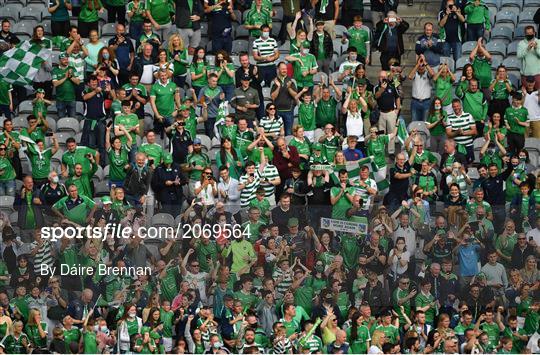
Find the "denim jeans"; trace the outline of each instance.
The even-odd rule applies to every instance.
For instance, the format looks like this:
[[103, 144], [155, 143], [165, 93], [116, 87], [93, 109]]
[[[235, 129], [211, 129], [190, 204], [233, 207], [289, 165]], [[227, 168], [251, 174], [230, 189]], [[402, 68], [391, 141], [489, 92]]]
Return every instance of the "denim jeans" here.
[[278, 111], [278, 115], [282, 117], [284, 124], [285, 135], [292, 135], [292, 129], [294, 121], [294, 113], [293, 109], [288, 111]]
[[421, 101], [413, 98], [411, 101], [411, 109], [412, 121], [426, 121], [430, 106], [430, 99], [423, 100]]
[[484, 25], [482, 24], [468, 24], [467, 27], [467, 41], [477, 41], [479, 37], [480, 38], [484, 36]]
[[235, 86], [232, 84], [228, 84], [230, 85], [219, 85], [225, 94], [225, 100], [230, 102], [234, 96], [234, 94]]
[[136, 47], [137, 45], [136, 51], [140, 44], [139, 40], [143, 32], [143, 23], [141, 22], [130, 22], [129, 27], [129, 34], [132, 39], [136, 41]]
[[0, 181], [0, 196], [10, 196], [15, 197], [15, 193], [16, 185], [15, 180], [11, 180], [7, 181]]
[[74, 101], [65, 102], [63, 101], [56, 101], [56, 105], [58, 113], [58, 117], [60, 118], [69, 117], [75, 117], [76, 111], [76, 102]]
[[88, 147], [93, 149], [97, 149], [101, 157], [105, 157], [105, 124], [104, 119], [90, 119], [86, 118], [84, 122], [83, 130], [80, 144]]
[[450, 42], [445, 42], [443, 46], [443, 55], [447, 57], [448, 57], [452, 56], [455, 62], [461, 57], [462, 51], [462, 43], [460, 42], [448, 43]]

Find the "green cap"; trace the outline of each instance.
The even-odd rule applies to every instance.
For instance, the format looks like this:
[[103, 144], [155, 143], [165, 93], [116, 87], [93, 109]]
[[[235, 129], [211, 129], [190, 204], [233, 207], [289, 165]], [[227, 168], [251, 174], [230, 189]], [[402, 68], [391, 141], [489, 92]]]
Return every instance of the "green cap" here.
[[166, 164], [170, 164], [174, 161], [173, 160], [172, 154], [168, 153], [166, 154], [165, 154], [163, 158], [163, 162]]
[[38, 93], [45, 93], [45, 90], [43, 88], [39, 88], [35, 91]]
[[299, 221], [298, 218], [293, 218], [295, 217], [291, 218], [290, 218], [288, 222], [288, 227], [294, 227], [299, 225]]
[[312, 150], [318, 150], [318, 151], [322, 150], [322, 146], [321, 143], [317, 142], [312, 145]]
[[67, 58], [69, 57], [67, 53], [66, 52], [62, 52], [59, 56], [59, 59]]
[[102, 204], [112, 204], [111, 198], [108, 196], [103, 196], [101, 200]]
[[358, 85], [366, 85], [367, 83], [366, 79], [365, 78], [361, 78], [357, 80]]
[[187, 105], [183, 104], [181, 105], [180, 105], [179, 109], [180, 111], [184, 110], [188, 110], [188, 109]]
[[141, 329], [141, 334], [149, 333], [151, 330], [152, 329], [148, 326], [143, 326]]

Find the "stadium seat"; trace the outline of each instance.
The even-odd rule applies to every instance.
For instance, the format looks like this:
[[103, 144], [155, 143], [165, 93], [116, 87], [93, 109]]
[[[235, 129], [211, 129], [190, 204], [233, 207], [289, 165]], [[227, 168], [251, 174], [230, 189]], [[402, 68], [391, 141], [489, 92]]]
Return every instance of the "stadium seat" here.
[[516, 9], [520, 10], [522, 8], [523, 4], [524, 3], [520, 0], [501, 0], [499, 10]]
[[335, 25], [334, 30], [337, 38], [341, 38], [343, 35], [343, 33], [347, 32], [347, 28], [345, 26], [341, 25]]
[[407, 128], [408, 132], [411, 132], [415, 128], [422, 137], [424, 141], [426, 148], [428, 148], [429, 144], [430, 133], [427, 127], [425, 122], [421, 121], [412, 121], [414, 122], [410, 122]]
[[519, 16], [519, 24], [534, 24], [534, 20], [533, 19], [536, 12], [534, 9], [528, 8], [520, 13]]
[[238, 26], [236, 30], [236, 39], [245, 39], [249, 38], [249, 31], [242, 26]]
[[94, 184], [95, 185], [102, 181], [105, 181], [103, 177], [103, 171], [102, 167], [98, 165], [98, 167], [95, 173], [92, 177], [92, 180]]
[[521, 87], [520, 81], [520, 77], [512, 73], [508, 73], [508, 77], [511, 83], [514, 88], [518, 88]]
[[274, 38], [277, 38], [280, 32], [282, 24], [281, 22], [273, 22], [272, 29], [271, 28], [271, 33]]
[[317, 72], [313, 77], [313, 82], [316, 84], [321, 83], [321, 82], [326, 85], [328, 85], [328, 75], [323, 72]]
[[196, 136], [201, 140], [202, 147], [206, 150], [207, 153], [212, 147], [212, 142], [210, 138], [206, 135], [202, 134]]
[[501, 26], [497, 26], [492, 29], [491, 34], [491, 40], [498, 39], [506, 41], [508, 43], [510, 43], [512, 39], [512, 34], [513, 30], [508, 27]]
[[101, 27], [101, 35], [103, 36], [107, 36], [107, 35], [111, 36], [115, 36], [116, 34], [116, 24], [114, 23], [107, 23], [102, 26]]
[[534, 150], [540, 153], [540, 139], [531, 137], [525, 139], [525, 143], [524, 148], [528, 150], [528, 151], [533, 150]]
[[494, 8], [497, 12], [500, 5], [500, 1], [498, 0], [485, 0], [484, 3], [488, 8]]
[[337, 38], [332, 41], [333, 43], [333, 52], [339, 56], [346, 52], [346, 51], [348, 47], [348, 43], [343, 44], [340, 38]]
[[206, 37], [208, 37], [208, 23], [206, 22], [201, 22], [200, 24], [200, 28], [201, 36]]
[[41, 25], [43, 26], [44, 30], [46, 36], [51, 36], [52, 34], [51, 24], [50, 19], [47, 19], [45, 22], [45, 18], [43, 21], [42, 19]]
[[517, 49], [519, 42], [520, 41], [512, 41], [507, 47], [507, 55], [516, 55], [517, 53]]
[[17, 116], [19, 117], [14, 117], [12, 120], [12, 122], [14, 129], [28, 128], [28, 123], [26, 118], [21, 116]]
[[242, 52], [247, 52], [249, 47], [249, 45], [248, 41], [244, 40], [234, 40], [232, 43], [232, 53], [239, 54]]
[[94, 185], [94, 192], [95, 196], [99, 197], [108, 196], [110, 193], [110, 189], [108, 183], [108, 181], [101, 181]]
[[109, 179], [110, 171], [110, 165], [106, 165], [103, 169], [103, 177], [106, 181], [107, 180]]
[[491, 68], [494, 69], [496, 69], [502, 62], [504, 58], [502, 58], [504, 57], [499, 55], [495, 55], [493, 56], [492, 57], [491, 64]]
[[175, 225], [175, 221], [173, 216], [171, 214], [165, 213], [158, 213], [151, 217], [151, 224], [152, 226], [161, 227], [171, 227]]
[[[515, 28], [514, 33], [513, 40], [521, 40], [525, 38], [525, 28], [530, 25], [532, 25], [533, 24], [520, 24]], [[533, 25], [536, 29], [538, 27], [535, 25]]]
[[62, 154], [63, 156], [64, 151], [61, 147], [51, 158], [51, 162], [61, 164], [62, 158]]
[[486, 44], [486, 48], [490, 54], [494, 55], [495, 54], [502, 55], [500, 56], [505, 56], [507, 48], [506, 49], [507, 44], [503, 42], [495, 40], [491, 41]]
[[18, 212], [12, 212], [9, 216], [10, 223], [13, 225], [16, 225], [18, 221]]
[[453, 58], [449, 57], [440, 57], [440, 63], [443, 64], [447, 64], [450, 71], [453, 72], [455, 71], [455, 63]]
[[28, 18], [19, 21], [13, 25], [13, 27], [12, 32], [19, 36], [24, 35], [31, 37], [33, 29], [38, 23], [38, 21], [34, 19]]
[[518, 15], [513, 11], [506, 9], [499, 11], [496, 16], [496, 25], [504, 23], [512, 23], [513, 25], [517, 25]]
[[73, 137], [73, 135], [69, 133], [65, 132], [58, 132], [57, 134], [56, 132], [56, 137], [60, 146], [62, 146], [64, 149], [66, 146], [66, 140], [71, 137]]
[[323, 129], [319, 128], [317, 128], [314, 132], [314, 142], [316, 142], [322, 137], [325, 135]]
[[476, 46], [477, 42], [473, 41], [469, 41], [462, 44], [462, 53], [468, 55], [469, 55]]
[[459, 58], [458, 59], [455, 66], [455, 70], [462, 70], [465, 65], [470, 63], [468, 55], [467, 57], [463, 57]]
[[80, 130], [80, 124], [78, 120], [74, 118], [70, 117], [66, 117], [58, 120], [57, 125], [57, 131], [60, 132], [70, 132], [74, 135], [76, 135]]
[[281, 22], [281, 21], [283, 18], [283, 8], [280, 6], [274, 6], [273, 9], [274, 15], [273, 13], [272, 20], [274, 22]]
[[34, 20], [38, 22], [42, 21], [42, 11], [43, 11], [45, 7], [34, 4], [27, 6], [20, 12], [19, 17], [20, 20], [27, 19]]
[[504, 59], [503, 64], [507, 69], [512, 70], [521, 70], [521, 60], [514, 56], [511, 56]]
[[10, 214], [14, 212], [13, 203], [14, 205], [14, 197], [10, 196], [0, 196], [0, 211], [1, 211], [5, 213], [9, 216]]
[[10, 20], [15, 22], [19, 21], [19, 16], [20, 12], [23, 8], [23, 5], [18, 3], [7, 3], [9, 4], [5, 4], [5, 6], [1, 8], [0, 12], [2, 18], [6, 18]]

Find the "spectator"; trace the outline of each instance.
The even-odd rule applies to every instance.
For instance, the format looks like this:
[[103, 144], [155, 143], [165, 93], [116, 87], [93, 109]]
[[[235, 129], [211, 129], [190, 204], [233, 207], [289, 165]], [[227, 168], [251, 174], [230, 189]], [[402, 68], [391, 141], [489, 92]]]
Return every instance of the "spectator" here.
[[380, 59], [382, 70], [390, 70], [389, 61], [391, 58], [395, 58], [400, 61], [401, 56], [404, 52], [403, 35], [409, 28], [409, 24], [400, 17], [399, 17], [395, 11], [388, 11], [385, 18], [377, 23], [376, 24], [374, 39], [374, 48], [381, 52]]
[[171, 15], [175, 15], [173, 8], [169, 2], [163, 1], [151, 1], [146, 3], [146, 16], [156, 30], [160, 31], [160, 37], [165, 38], [167, 37], [172, 25], [171, 20]]
[[260, 103], [259, 99], [259, 95], [255, 89], [250, 86], [251, 77], [245, 74], [240, 77], [241, 85], [235, 89], [235, 97], [233, 98], [232, 107], [236, 109], [237, 115], [237, 119], [243, 118], [247, 120], [249, 126], [252, 127], [254, 126], [254, 122], [256, 115], [256, 111], [259, 107]]
[[316, 57], [317, 62], [317, 66], [320, 67], [322, 72], [330, 76], [330, 66], [332, 58], [333, 52], [333, 44], [332, 39], [330, 35], [324, 28], [325, 21], [319, 20], [315, 24], [315, 30], [313, 34], [314, 38], [311, 42], [310, 48], [310, 52]]
[[270, 95], [276, 107], [277, 114], [283, 119], [285, 135], [292, 135], [293, 115], [293, 109], [295, 105], [295, 98], [297, 95], [297, 88], [295, 83], [291, 78], [287, 76], [287, 66], [284, 62], [280, 62], [277, 66], [277, 77], [272, 82], [270, 91], [271, 91]]
[[469, 80], [469, 85], [468, 90], [461, 93], [461, 95], [458, 94], [463, 103], [463, 112], [472, 116], [475, 122], [477, 135], [481, 135], [484, 130], [484, 122], [487, 115], [487, 100], [483, 92], [479, 91], [479, 82], [475, 79]]
[[528, 119], [530, 122], [531, 132], [531, 136], [536, 138], [540, 138], [540, 124], [538, 123], [540, 115], [540, 104], [538, 100], [538, 91], [534, 89], [535, 85], [534, 76], [526, 76], [526, 82], [525, 89], [523, 92], [524, 101], [523, 106], [527, 109], [528, 113]]
[[333, 40], [336, 37], [335, 28], [336, 23], [339, 16], [339, 3], [337, 0], [331, 1], [325, 1], [322, 0], [318, 1], [313, 1], [312, 5], [314, 12], [314, 16], [315, 20], [321, 20], [325, 21], [324, 30], [327, 31]]
[[362, 15], [357, 16], [353, 16], [352, 13], [347, 12], [346, 15], [353, 20], [352, 22], [352, 26], [350, 27], [342, 38], [342, 43], [348, 43], [349, 48], [352, 47], [356, 48], [360, 57], [360, 62], [365, 65], [369, 64], [369, 61], [371, 57], [370, 48], [370, 29], [363, 25]]
[[382, 131], [388, 134], [389, 139], [388, 148], [388, 153], [393, 154], [395, 150], [395, 143], [393, 139], [396, 136], [389, 134], [396, 129], [398, 116], [401, 106], [401, 100], [397, 91], [393, 84], [389, 81], [387, 72], [383, 70], [379, 74], [379, 83], [374, 88], [375, 98], [380, 111], [378, 126], [379, 131]]
[[260, 78], [264, 81], [265, 85], [269, 86], [276, 76], [276, 69], [275, 62], [279, 57], [280, 54], [278, 48], [277, 41], [270, 37], [270, 33], [271, 27], [264, 24], [260, 28], [260, 36], [254, 40], [252, 54], [256, 62]]
[[181, 106], [180, 101], [180, 96], [178, 87], [169, 79], [166, 71], [159, 71], [159, 79], [152, 87], [150, 94], [150, 102], [154, 115], [154, 120], [156, 128], [156, 133], [160, 133], [163, 138], [165, 128], [170, 126], [173, 120], [172, 120], [175, 110]]
[[439, 12], [438, 17], [438, 21], [440, 28], [439, 36], [441, 40], [444, 40], [443, 47], [443, 52], [444, 56], [449, 57], [451, 54], [455, 62], [461, 57], [462, 51], [462, 41], [464, 38], [464, 29], [465, 17], [463, 16], [461, 7], [456, 5], [455, 0], [446, 0], [446, 7]]
[[443, 47], [444, 43], [439, 37], [439, 35], [433, 33], [433, 25], [431, 22], [427, 22], [424, 26], [424, 34], [419, 37], [416, 43], [416, 48], [415, 50], [417, 55], [423, 54], [426, 65], [433, 67], [436, 71], [440, 63], [440, 57], [443, 52]]
[[483, 37], [484, 37], [485, 32], [489, 32], [491, 29], [491, 25], [489, 11], [487, 5], [480, 0], [476, 0], [473, 2], [468, 2], [464, 9], [467, 27], [467, 41], [476, 41]]
[[426, 121], [428, 116], [429, 107], [432, 87], [431, 80], [435, 74], [429, 63], [423, 54], [420, 55], [415, 66], [408, 75], [409, 80], [413, 81], [412, 86], [412, 98], [411, 105], [412, 121]]
[[185, 1], [186, 2], [179, 1], [175, 3], [175, 13], [174, 18], [176, 27], [183, 40], [183, 43], [186, 43], [189, 49], [190, 54], [193, 54], [194, 49], [199, 46], [201, 36], [200, 21], [203, 15], [203, 9], [202, 4], [198, 1], [193, 2]]
[[233, 3], [231, 2], [226, 3], [227, 6], [223, 6], [220, 1], [214, 0], [204, 1], [204, 11], [212, 25], [208, 34], [212, 39], [212, 49], [215, 53], [220, 50], [224, 50], [229, 54], [232, 50], [232, 43], [233, 39], [232, 26], [232, 21], [236, 21], [238, 20], [233, 9]]
[[10, 31], [11, 27], [11, 24], [8, 18], [4, 18], [1, 22], [0, 41], [1, 45], [0, 54], [8, 50], [20, 42], [19, 38], [12, 32]]
[[146, 11], [146, 3], [139, 0], [133, 0], [127, 3], [127, 15], [129, 19], [129, 34], [130, 38], [136, 41], [136, 47], [138, 47], [140, 43], [139, 42], [142, 33], [143, 23], [147, 16]]
[[137, 153], [135, 161], [137, 161], [127, 169], [126, 177], [124, 181], [123, 186], [126, 192], [128, 201], [134, 206], [139, 207], [145, 204], [152, 176], [153, 170], [145, 161], [147, 156], [143, 153]]

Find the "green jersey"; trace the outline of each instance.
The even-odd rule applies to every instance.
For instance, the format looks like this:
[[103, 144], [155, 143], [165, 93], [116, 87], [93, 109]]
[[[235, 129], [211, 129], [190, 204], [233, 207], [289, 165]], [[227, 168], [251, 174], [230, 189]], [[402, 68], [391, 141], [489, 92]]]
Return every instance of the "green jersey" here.
[[102, 2], [99, 0], [91, 1], [93, 0], [82, 0], [81, 4], [81, 8], [78, 19], [82, 22], [87, 22], [85, 23], [93, 22], [97, 22], [99, 19], [99, 15], [98, 11], [103, 8]]
[[434, 114], [428, 116], [427, 123], [432, 124], [438, 121], [439, 121], [435, 126], [430, 129], [429, 129], [431, 137], [432, 136], [442, 136], [446, 134], [445, 129], [443, 122], [445, 122], [447, 115], [447, 113], [443, 110], [440, 111], [440, 116], [434, 113]]
[[242, 305], [244, 310], [246, 310], [252, 307], [254, 307], [259, 303], [259, 299], [255, 294], [251, 293], [247, 294], [240, 290], [234, 293], [234, 298], [240, 301]]
[[125, 166], [129, 164], [129, 154], [130, 148], [126, 146], [122, 146], [120, 150], [117, 151], [111, 148], [108, 149], [107, 152], [109, 160], [109, 177], [110, 181], [124, 181], [127, 174]]
[[[191, 74], [199, 75], [204, 73], [207, 69], [206, 63], [202, 61], [195, 61], [190, 65], [189, 70]], [[204, 87], [207, 83], [207, 77], [206, 75], [202, 75], [202, 76], [194, 80], [192, 80], [192, 86], [197, 87]]]
[[[211, 165], [211, 161], [207, 154], [200, 152], [202, 153], [192, 153], [187, 156], [186, 163], [193, 168], [193, 167], [198, 166], [205, 168]], [[190, 179], [194, 180], [199, 181], [203, 170], [192, 169], [189, 174]]]
[[150, 96], [155, 98], [155, 104], [159, 114], [165, 117], [172, 117], [175, 110], [175, 96], [177, 92], [178, 88], [175, 83], [170, 80], [165, 84], [162, 84], [160, 80], [153, 84], [150, 92]]
[[[31, 324], [27, 324], [25, 327], [25, 332], [28, 336], [30, 342], [34, 348], [43, 348], [47, 346], [47, 337], [42, 338], [39, 333], [38, 326], [35, 324], [29, 325]], [[43, 322], [41, 322], [41, 326], [43, 331], [47, 332], [47, 324]]]
[[84, 331], [83, 334], [83, 350], [85, 354], [95, 354], [99, 352], [98, 349], [97, 342], [96, 333], [92, 331]]
[[435, 96], [441, 98], [442, 104], [446, 106], [450, 105], [453, 98], [452, 91], [453, 87], [453, 83], [451, 78], [449, 75], [445, 77], [439, 76], [435, 82]]
[[139, 147], [138, 148], [138, 152], [141, 152], [146, 154], [149, 159], [153, 159], [154, 161], [154, 165], [156, 166], [160, 164], [164, 155], [164, 151], [162, 146], [156, 143], [144, 143]]
[[242, 157], [246, 157], [249, 155], [247, 151], [247, 147], [255, 140], [253, 131], [249, 130], [247, 130], [243, 132], [237, 131], [236, 134], [236, 140], [237, 144], [236, 146], [239, 150], [242, 156]]
[[11, 102], [10, 98], [10, 94], [13, 90], [13, 89], [12, 85], [8, 83], [4, 80], [0, 81], [0, 105], [9, 105]]
[[16, 178], [16, 174], [11, 162], [8, 158], [4, 156], [5, 157], [0, 157], [0, 181], [11, 181], [15, 179]]
[[[183, 48], [182, 50], [178, 50], [168, 51], [168, 56], [173, 64], [173, 76], [181, 76], [186, 75], [189, 64], [188, 61], [188, 55], [187, 48]], [[175, 56], [178, 55], [178, 58]]]
[[333, 136], [329, 139], [326, 137], [321, 144], [322, 144], [323, 148], [323, 154], [328, 162], [333, 162], [334, 158], [335, 155], [338, 150], [341, 150], [339, 137], [335, 136]]
[[[66, 102], [72, 102], [76, 100], [75, 93], [75, 86], [71, 79], [67, 78], [64, 82], [56, 87], [56, 93], [55, 97], [57, 101]], [[71, 70], [74, 75], [75, 70], [72, 66], [67, 66], [63, 68], [59, 66], [53, 69], [52, 73], [52, 77], [53, 81], [56, 80], [61, 80], [65, 78], [68, 71]]]
[[161, 294], [166, 300], [171, 301], [177, 296], [178, 292], [178, 282], [180, 275], [178, 267], [172, 267], [167, 269], [166, 273], [164, 277], [160, 279], [160, 286]]
[[299, 123], [303, 126], [305, 131], [314, 131], [316, 127], [315, 120], [315, 114], [316, 108], [315, 103], [311, 102], [307, 104], [303, 102], [299, 105], [298, 113], [299, 117]]
[[127, 12], [133, 12], [133, 16], [131, 18], [130, 22], [133, 23], [141, 23], [144, 21], [145, 17], [144, 17], [146, 10], [146, 3], [141, 1], [137, 1], [137, 2], [132, 1], [127, 4]]
[[375, 328], [375, 330], [378, 330], [383, 331], [386, 336], [388, 342], [393, 343], [391, 344], [396, 344], [399, 336], [399, 331], [397, 327], [391, 324], [387, 326], [381, 325], [380, 325]]
[[366, 58], [367, 54], [367, 47], [370, 42], [370, 36], [368, 30], [363, 27], [358, 28], [354, 27], [350, 27], [346, 33], [349, 40], [348, 47], [352, 47], [356, 48], [358, 53], [361, 57]]
[[475, 77], [478, 79], [479, 89], [488, 88], [491, 83], [492, 79], [491, 65], [489, 61], [485, 58], [481, 58], [476, 56], [473, 61], [472, 65], [474, 70]]
[[77, 201], [74, 202], [69, 196], [65, 196], [53, 205], [53, 207], [65, 216], [71, 221], [76, 223], [80, 225], [86, 225], [86, 220], [90, 212], [95, 206], [95, 202], [91, 199], [83, 195], [80, 195]]
[[386, 157], [385, 159], [386, 146], [389, 142], [389, 138], [388, 135], [381, 135], [374, 139], [369, 139], [366, 143], [368, 156], [374, 156], [374, 162], [376, 166], [380, 169], [386, 166]]
[[322, 99], [318, 101], [316, 108], [316, 126], [319, 128], [323, 127], [327, 124], [335, 124], [336, 120], [336, 110], [338, 102], [333, 96], [328, 100], [324, 100]]
[[165, 25], [171, 23], [171, 16], [170, 18], [171, 13], [174, 13], [173, 8], [173, 3], [169, 0], [146, 0], [146, 6], [152, 17], [159, 25]]
[[33, 103], [33, 110], [32, 112], [35, 117], [39, 117], [41, 114], [41, 117], [45, 118], [47, 114], [47, 104], [42, 100], [38, 100]]
[[162, 308], [161, 307], [160, 314], [160, 321], [162, 322], [163, 326], [162, 333], [163, 331], [163, 337], [167, 338], [171, 338], [173, 334], [173, 324], [174, 312], [170, 311], [166, 311]]
[[495, 85], [494, 86], [491, 96], [492, 99], [503, 100], [508, 100], [510, 93], [507, 89], [507, 82], [510, 86], [512, 86], [508, 80], [502, 80], [495, 79], [490, 83]]
[[[255, 7], [256, 8], [252, 8], [245, 14], [244, 21], [246, 25], [258, 26], [267, 25], [272, 26], [272, 19], [270, 13], [263, 8], [259, 10]], [[261, 33], [261, 29], [250, 29], [249, 33], [251, 37], [256, 38], [260, 37]]]
[[311, 69], [318, 69], [317, 61], [314, 55], [310, 53], [303, 55], [298, 53], [291, 56], [300, 59], [299, 61], [293, 61], [294, 78], [296, 81], [297, 87], [301, 89], [301, 88], [308, 87], [308, 88], [313, 87], [313, 74], [309, 73]]
[[47, 179], [50, 172], [50, 165], [52, 156], [53, 156], [51, 148], [48, 148], [41, 152], [40, 152], [29, 146], [25, 151], [30, 161], [32, 169], [32, 177], [35, 179]]
[[489, 344], [494, 347], [498, 345], [499, 341], [500, 330], [498, 325], [494, 322], [490, 324], [486, 323], [481, 324], [480, 328], [482, 331], [487, 333], [489, 341]]
[[[117, 115], [114, 119], [114, 125], [120, 125], [124, 126], [129, 133], [132, 138], [132, 144], [136, 144], [136, 137], [137, 135], [135, 131], [131, 131], [129, 130], [139, 125], [139, 119], [137, 115], [133, 113], [128, 114], [123, 114]], [[123, 145], [127, 145], [127, 138], [125, 134], [119, 136], [120, 140]]]
[[[337, 202], [333, 205], [332, 210], [332, 218], [337, 219], [346, 220], [346, 213], [352, 206], [352, 204], [345, 194], [350, 194], [352, 197], [355, 193], [355, 189], [352, 187], [347, 187], [343, 192], [341, 196]], [[332, 198], [340, 195], [341, 191], [341, 187], [331, 187], [330, 194]]]
[[83, 174], [89, 174], [93, 168], [92, 165], [86, 156], [87, 154], [91, 154], [92, 156], [96, 156], [96, 151], [90, 148], [83, 146], [77, 146], [73, 152], [66, 150], [62, 157], [62, 162], [68, 169], [69, 176], [74, 176], [74, 168], [77, 163], [82, 165]]
[[1, 344], [5, 350], [7, 354], [22, 354], [27, 353], [27, 347], [23, 344], [29, 345], [30, 343], [28, 336], [24, 332], [17, 338], [13, 335], [7, 335], [3, 340], [2, 338]]
[[436, 311], [435, 306], [432, 304], [436, 301], [435, 300], [434, 296], [430, 293], [426, 296], [423, 292], [419, 292], [417, 296], [416, 295], [415, 304], [416, 308], [420, 308], [428, 306], [431, 306], [425, 311], [426, 321], [426, 322], [432, 324], [434, 320]]
[[405, 290], [398, 287], [393, 291], [392, 295], [392, 299], [393, 307], [395, 311], [399, 316], [399, 321], [401, 325], [407, 324], [405, 319], [404, 314], [409, 317], [411, 313], [411, 307], [410, 300], [404, 302], [402, 305], [404, 309], [403, 313], [399, 305], [399, 300], [405, 299], [409, 295], [409, 291], [405, 289]]
[[63, 329], [64, 341], [66, 345], [66, 352], [70, 354], [69, 344], [73, 343], [77, 343], [78, 344], [80, 339], [81, 333], [79, 329], [75, 327], [70, 328], [72, 329]]
[[369, 329], [364, 325], [360, 325], [357, 329], [356, 336], [353, 340], [352, 335], [352, 327], [347, 328], [346, 332], [347, 334], [347, 340], [350, 345], [350, 353], [355, 354], [366, 354], [368, 349], [368, 343], [371, 339]]
[[528, 128], [517, 123], [522, 123], [527, 122], [528, 118], [528, 110], [522, 106], [518, 108], [511, 106], [506, 109], [504, 117], [506, 121], [510, 127], [509, 131], [516, 134], [523, 135]]

